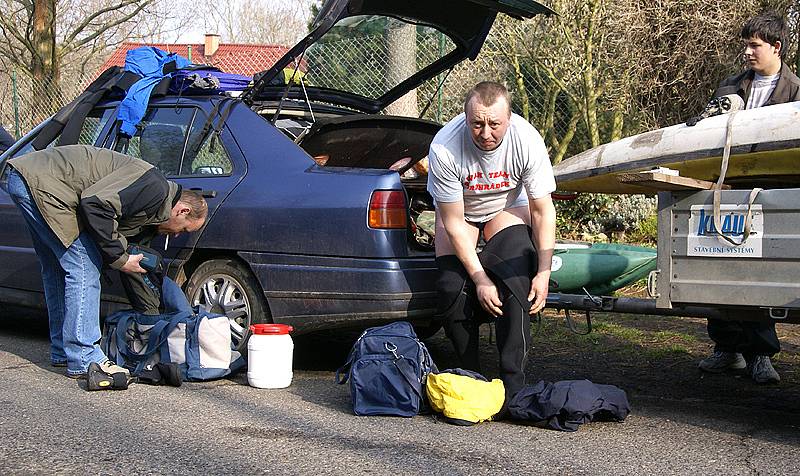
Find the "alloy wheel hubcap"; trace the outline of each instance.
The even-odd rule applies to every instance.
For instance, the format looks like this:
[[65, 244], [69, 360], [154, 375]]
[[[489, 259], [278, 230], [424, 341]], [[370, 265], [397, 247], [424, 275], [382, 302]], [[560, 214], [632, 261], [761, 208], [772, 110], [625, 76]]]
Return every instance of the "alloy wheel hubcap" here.
[[232, 338], [237, 345], [242, 340], [250, 324], [251, 309], [250, 304], [243, 290], [243, 286], [231, 276], [222, 274], [216, 274], [208, 277], [195, 292], [191, 304], [196, 305], [209, 312], [227, 315], [230, 323]]

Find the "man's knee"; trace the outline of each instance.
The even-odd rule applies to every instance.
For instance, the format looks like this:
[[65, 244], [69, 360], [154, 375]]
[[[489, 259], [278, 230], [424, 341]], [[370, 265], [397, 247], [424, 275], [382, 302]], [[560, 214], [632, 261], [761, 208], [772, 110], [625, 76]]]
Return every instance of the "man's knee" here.
[[455, 255], [444, 255], [436, 258], [438, 270], [438, 275], [436, 283], [437, 297], [437, 315], [442, 319], [446, 321], [449, 314], [453, 312], [458, 312], [458, 308], [464, 304], [465, 289], [468, 278], [467, 273], [460, 261]]

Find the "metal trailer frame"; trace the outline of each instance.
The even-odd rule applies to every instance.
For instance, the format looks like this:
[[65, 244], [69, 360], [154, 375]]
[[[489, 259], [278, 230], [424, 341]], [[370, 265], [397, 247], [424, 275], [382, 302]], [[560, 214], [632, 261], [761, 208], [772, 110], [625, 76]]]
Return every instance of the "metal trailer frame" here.
[[[548, 297], [547, 307], [572, 311], [599, 312], [611, 312], [742, 320], [744, 310], [746, 319], [793, 323], [800, 323], [800, 188], [761, 190], [748, 209], [749, 190], [721, 190], [722, 226], [713, 225], [713, 190], [658, 192], [658, 216], [657, 267], [648, 280], [648, 289], [651, 299], [625, 298], [604, 296], [552, 294]], [[715, 234], [717, 229], [729, 235], [736, 243], [741, 242], [745, 217], [751, 213], [753, 234], [740, 246], [730, 245]]]

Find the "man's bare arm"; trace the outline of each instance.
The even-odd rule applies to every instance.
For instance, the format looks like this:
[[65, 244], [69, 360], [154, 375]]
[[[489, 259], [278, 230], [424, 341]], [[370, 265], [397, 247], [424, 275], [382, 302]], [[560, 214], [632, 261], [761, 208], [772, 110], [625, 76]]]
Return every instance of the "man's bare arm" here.
[[549, 194], [536, 200], [529, 197], [529, 205], [531, 217], [532, 239], [537, 249], [538, 263], [538, 270], [532, 281], [528, 300], [533, 302], [530, 312], [532, 314], [540, 311], [545, 305], [548, 292], [555, 241], [555, 229], [556, 215], [554, 205]]

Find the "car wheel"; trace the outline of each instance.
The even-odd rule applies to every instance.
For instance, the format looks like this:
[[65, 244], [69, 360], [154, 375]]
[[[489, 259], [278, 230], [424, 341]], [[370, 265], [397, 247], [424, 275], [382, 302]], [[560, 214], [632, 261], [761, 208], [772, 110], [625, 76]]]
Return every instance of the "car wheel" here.
[[238, 351], [242, 352], [246, 350], [250, 324], [271, 322], [271, 317], [259, 283], [248, 269], [241, 263], [228, 259], [216, 259], [204, 262], [193, 272], [186, 286], [186, 293], [193, 306], [197, 305], [206, 311], [226, 315], [229, 319], [233, 343]]

